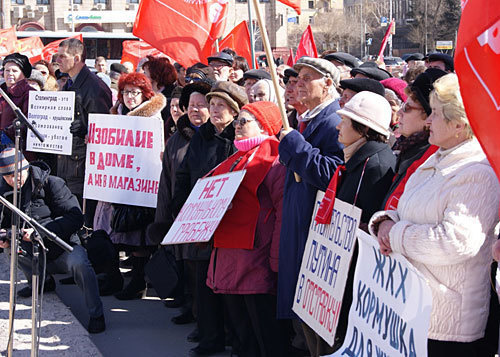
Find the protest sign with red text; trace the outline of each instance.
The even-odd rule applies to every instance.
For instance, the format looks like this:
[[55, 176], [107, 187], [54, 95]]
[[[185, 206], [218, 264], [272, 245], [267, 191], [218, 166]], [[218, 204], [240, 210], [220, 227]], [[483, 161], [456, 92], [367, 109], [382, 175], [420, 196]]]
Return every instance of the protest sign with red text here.
[[243, 170], [205, 178], [198, 180], [169, 231], [161, 243], [162, 245], [173, 244], [203, 242], [209, 241], [223, 217], [247, 171]]
[[163, 121], [158, 118], [97, 114], [89, 114], [89, 122], [84, 189], [84, 198], [93, 199], [102, 201], [148, 207], [156, 207], [159, 179], [162, 168], [160, 154], [164, 149], [163, 130]]
[[356, 237], [356, 232], [360, 222], [361, 209], [336, 198], [330, 224], [318, 224], [315, 220], [316, 215], [324, 196], [324, 192], [318, 191], [308, 236], [297, 283], [293, 306], [293, 310], [300, 318], [329, 344], [333, 345], [349, 269]]

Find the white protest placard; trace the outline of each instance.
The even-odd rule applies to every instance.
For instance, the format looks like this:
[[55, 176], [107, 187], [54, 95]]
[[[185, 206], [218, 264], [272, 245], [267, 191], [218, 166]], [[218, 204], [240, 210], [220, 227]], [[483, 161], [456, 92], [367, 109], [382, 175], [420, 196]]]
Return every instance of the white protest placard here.
[[361, 209], [336, 198], [332, 215], [331, 224], [317, 224], [314, 219], [321, 202], [324, 196], [324, 192], [318, 191], [311, 221], [310, 229], [303, 256], [292, 309], [300, 318], [329, 344], [333, 345], [350, 263], [356, 238], [356, 232], [360, 222]]
[[89, 120], [84, 189], [84, 198], [92, 199], [109, 202], [148, 207], [156, 207], [159, 179], [162, 168], [160, 154], [164, 150], [163, 137], [163, 120], [156, 118], [98, 114], [89, 114]]
[[72, 135], [69, 128], [74, 117], [74, 112], [75, 92], [69, 91], [60, 91], [56, 92], [46, 91], [29, 91], [29, 97], [28, 120], [40, 133], [45, 139], [42, 144], [31, 131], [28, 131], [26, 146], [29, 151], [39, 152], [64, 155], [71, 155], [72, 149]]
[[203, 242], [209, 241], [223, 217], [242, 181], [246, 171], [242, 170], [205, 178], [198, 180], [170, 229], [167, 233], [162, 242], [163, 245], [172, 244]]
[[381, 255], [377, 240], [358, 228], [359, 254], [355, 272], [353, 291], [353, 299], [349, 314], [347, 334], [343, 346], [330, 356], [355, 356], [359, 357], [378, 356], [396, 356], [427, 357], [427, 343], [432, 301], [431, 291], [421, 273], [406, 260], [402, 255], [393, 253], [388, 256]]

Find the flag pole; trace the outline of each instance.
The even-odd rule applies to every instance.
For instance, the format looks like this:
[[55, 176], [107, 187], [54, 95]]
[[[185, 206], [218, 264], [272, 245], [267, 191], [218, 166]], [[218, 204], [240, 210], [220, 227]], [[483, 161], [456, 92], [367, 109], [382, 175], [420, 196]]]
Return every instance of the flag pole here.
[[250, 40], [251, 46], [252, 68], [256, 70], [255, 53], [255, 47], [254, 36], [253, 25], [251, 5], [250, 1], [248, 1], [248, 7], [249, 25]]
[[279, 92], [279, 85], [277, 77], [276, 66], [274, 62], [274, 58], [271, 49], [267, 33], [264, 22], [262, 20], [261, 14], [258, 5], [257, 0], [253, 0], [256, 16], [258, 21], [265, 50], [271, 75], [274, 88], [278, 102], [278, 107], [279, 107], [282, 119], [283, 129], [287, 130], [289, 129], [289, 125], [283, 100], [278, 94]]

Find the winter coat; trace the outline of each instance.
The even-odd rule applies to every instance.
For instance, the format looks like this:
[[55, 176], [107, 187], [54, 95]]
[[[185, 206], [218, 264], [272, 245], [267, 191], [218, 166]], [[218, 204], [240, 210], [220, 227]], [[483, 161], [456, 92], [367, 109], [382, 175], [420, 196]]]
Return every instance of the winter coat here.
[[[346, 169], [342, 174], [340, 183], [335, 197], [349, 204], [354, 203], [358, 186], [361, 178], [361, 183], [355, 205], [362, 210], [361, 223], [365, 230], [370, 218], [380, 207], [394, 176], [394, 171], [396, 163], [396, 158], [389, 146], [387, 144], [373, 141], [368, 141], [355, 152], [345, 165]], [[342, 305], [335, 337], [335, 344], [339, 347], [343, 342], [347, 328], [349, 311], [353, 298], [353, 286], [355, 267], [357, 260], [358, 252], [357, 245], [354, 250], [342, 301]], [[366, 166], [362, 180], [361, 177], [366, 162]]]
[[368, 141], [356, 151], [352, 157], [345, 163], [346, 171], [342, 174], [341, 181], [337, 191], [336, 198], [348, 203], [354, 203], [354, 201], [365, 163], [366, 161], [366, 166], [357, 198], [356, 204], [362, 211], [361, 222], [367, 224], [372, 215], [378, 211], [385, 196], [392, 182], [396, 162], [396, 158], [389, 146], [387, 144], [373, 141]]
[[[191, 140], [186, 154], [176, 173], [174, 194], [171, 206], [171, 216], [176, 217], [196, 183], [198, 179], [203, 177], [211, 170], [237, 151], [233, 144], [234, 138], [234, 126], [228, 125], [221, 133], [217, 133], [215, 126], [209, 121], [203, 124], [200, 128], [194, 135]], [[199, 244], [189, 244], [189, 258], [193, 260], [209, 260], [211, 249], [205, 245]]]
[[374, 234], [373, 224], [382, 216], [389, 216], [395, 223], [389, 233], [392, 250], [405, 256], [426, 278], [431, 289], [433, 300], [428, 338], [443, 341], [471, 342], [483, 337], [489, 310], [491, 247], [496, 238], [494, 232], [495, 226], [498, 222], [498, 214], [500, 185], [477, 140], [473, 139], [447, 150], [440, 149], [418, 168], [410, 178], [400, 199], [397, 211], [384, 211], [376, 213], [370, 221], [370, 231]]
[[[283, 205], [283, 214], [280, 238], [279, 263], [278, 296], [277, 314], [279, 318], [294, 318], [297, 316], [291, 311], [298, 276], [308, 233], [315, 200], [318, 189], [325, 191], [338, 165], [342, 163], [343, 154], [341, 145], [338, 141], [338, 131], [336, 127], [340, 122], [340, 117], [335, 113], [339, 108], [337, 100], [323, 109], [310, 123], [302, 134], [295, 130], [291, 132], [282, 139], [279, 146], [280, 160], [287, 169], [284, 192]], [[296, 182], [294, 172], [301, 176], [301, 182]]]
[[[110, 202], [98, 201], [94, 217], [94, 230], [97, 230], [101, 229], [107, 232], [114, 244], [122, 244], [134, 246], [155, 245], [155, 242], [151, 242], [145, 235], [144, 229], [140, 229], [129, 232], [114, 232], [111, 227], [111, 222], [113, 214], [113, 206]], [[164, 96], [160, 94], [157, 94], [149, 100], [142, 103], [137, 107], [127, 113], [126, 115], [131, 116], [151, 117], [161, 119], [161, 111], [166, 104], [166, 100]], [[120, 104], [111, 108], [111, 114], [116, 114], [121, 115], [124, 110], [123, 104], [119, 103]]]
[[[112, 105], [111, 92], [108, 86], [102, 80], [89, 70], [85, 65], [78, 74], [74, 83], [69, 87], [64, 86], [64, 90], [75, 92], [74, 121], [80, 123], [84, 128], [88, 128], [88, 114], [93, 113], [109, 114], [109, 110]], [[57, 171], [57, 175], [65, 180], [69, 188], [77, 197], [81, 198], [83, 193], [86, 149], [85, 135], [73, 135], [71, 155], [58, 155]]]
[[[0, 86], [4, 91], [27, 118], [28, 115], [29, 91], [35, 90], [28, 84], [27, 79], [23, 79], [8, 89], [5, 83]], [[16, 118], [16, 115], [10, 106], [4, 98], [0, 96], [0, 128], [12, 142], [12, 146], [14, 146], [15, 136], [15, 130], [13, 124]], [[21, 128], [21, 143], [26, 159], [30, 162], [37, 159], [37, 154], [33, 152], [28, 152], [25, 150], [26, 146], [27, 126], [22, 123]]]
[[[40, 163], [41, 166], [34, 166], [39, 163], [34, 163], [29, 168], [29, 175], [21, 190], [21, 210], [36, 220], [63, 240], [72, 245], [76, 244], [80, 241], [75, 234], [83, 225], [83, 215], [76, 197], [72, 194], [62, 179], [50, 175], [50, 171], [44, 163]], [[47, 254], [47, 259], [50, 260], [56, 259], [64, 250], [48, 239], [44, 238], [44, 243], [49, 250]], [[2, 228], [10, 228], [11, 224], [11, 215], [9, 210], [2, 205]], [[0, 194], [6, 197], [12, 197], [12, 188], [2, 178], [0, 188]], [[31, 251], [31, 247], [25, 247], [31, 243], [22, 241], [23, 247]]]
[[[157, 204], [155, 216], [155, 221], [153, 224], [158, 225], [167, 223], [172, 221], [171, 211], [167, 208], [172, 200], [175, 186], [176, 172], [185, 156], [191, 139], [194, 135], [196, 131], [190, 124], [187, 114], [183, 114], [178, 120], [177, 125], [177, 130], [167, 142], [162, 161], [162, 170], [159, 183]], [[172, 246], [178, 260], [187, 258], [188, 246], [183, 244]], [[148, 229], [149, 238], [153, 241], [159, 243], [163, 240], [164, 234], [153, 234]]]
[[215, 293], [228, 294], [276, 294], [280, 230], [282, 213], [282, 203], [285, 172], [285, 168], [276, 160], [257, 191], [257, 196], [260, 206], [259, 217], [257, 223], [254, 244], [254, 248], [250, 250], [245, 249], [213, 248], [207, 279], [207, 284]]

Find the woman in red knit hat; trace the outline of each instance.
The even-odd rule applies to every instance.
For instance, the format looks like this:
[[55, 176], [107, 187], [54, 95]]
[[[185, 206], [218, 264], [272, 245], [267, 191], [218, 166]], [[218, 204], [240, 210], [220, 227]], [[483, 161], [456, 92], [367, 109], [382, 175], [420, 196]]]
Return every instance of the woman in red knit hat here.
[[246, 170], [246, 174], [231, 204], [214, 235], [214, 246], [208, 271], [207, 284], [216, 294], [223, 294], [224, 301], [230, 320], [240, 344], [237, 351], [243, 356], [282, 356], [285, 345], [280, 327], [276, 318], [276, 294], [279, 241], [285, 169], [278, 161], [278, 141], [275, 136], [281, 128], [281, 116], [276, 104], [269, 102], [256, 102], [243, 106], [237, 119], [232, 122], [235, 128], [235, 145], [238, 151], [217, 167], [211, 175], [217, 175], [240, 170]]

